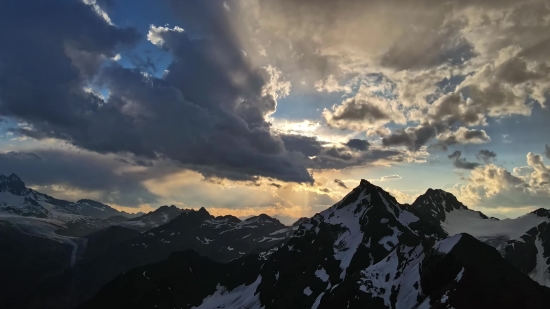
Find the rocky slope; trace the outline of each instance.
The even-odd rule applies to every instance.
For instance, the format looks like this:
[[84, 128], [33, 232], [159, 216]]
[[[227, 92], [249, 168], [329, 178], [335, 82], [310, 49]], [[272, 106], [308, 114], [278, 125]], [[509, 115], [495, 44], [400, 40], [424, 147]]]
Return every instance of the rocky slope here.
[[155, 228], [167, 223], [178, 216], [183, 212], [186, 212], [190, 210], [183, 210], [173, 205], [171, 206], [162, 206], [155, 210], [141, 216], [126, 220], [120, 222], [112, 225], [116, 225], [136, 230], [142, 232]]
[[458, 201], [453, 195], [444, 191], [430, 189], [416, 200], [410, 207], [422, 219], [431, 223], [448, 236], [455, 235], [459, 233], [467, 233], [475, 237], [479, 240], [496, 248], [504, 258], [542, 285], [550, 286], [550, 230], [547, 226], [550, 222], [550, 210], [540, 209], [514, 219], [499, 220], [495, 218], [490, 218], [480, 212], [471, 210]]
[[[37, 225], [50, 224], [52, 230], [62, 235], [80, 237], [87, 235], [116, 223], [142, 214], [131, 214], [119, 211], [107, 205], [91, 200], [80, 200], [74, 203], [54, 198], [26, 187], [25, 183], [16, 174], [12, 174], [8, 176], [0, 175], [0, 220], [9, 221], [17, 225], [21, 221], [21, 217], [27, 218], [26, 223], [27, 227], [31, 225], [32, 220], [37, 220]], [[42, 233], [41, 236], [47, 236]]]
[[73, 307], [90, 298], [105, 284], [120, 274], [136, 267], [164, 260], [174, 252], [190, 249], [219, 262], [228, 262], [254, 252], [271, 248], [286, 238], [292, 228], [285, 226], [277, 220], [265, 215], [255, 216], [242, 221], [232, 216], [213, 217], [204, 208], [197, 210], [182, 211], [179, 216], [165, 224], [142, 233], [120, 226], [114, 226], [104, 231], [89, 236], [89, 248], [74, 268], [47, 282], [35, 290], [26, 306], [32, 308], [62, 308]]
[[432, 220], [423, 220], [422, 209], [397, 203], [388, 193], [364, 180], [340, 202], [302, 223], [291, 238], [277, 247], [258, 255], [250, 255], [221, 265], [192, 251], [175, 253], [162, 262], [143, 266], [121, 275], [104, 287], [96, 297], [81, 308], [332, 308], [523, 308], [546, 308], [550, 298], [550, 289], [540, 285], [505, 259], [496, 249], [467, 234], [458, 234], [448, 237], [449, 231], [442, 227], [440, 217], [434, 216]]

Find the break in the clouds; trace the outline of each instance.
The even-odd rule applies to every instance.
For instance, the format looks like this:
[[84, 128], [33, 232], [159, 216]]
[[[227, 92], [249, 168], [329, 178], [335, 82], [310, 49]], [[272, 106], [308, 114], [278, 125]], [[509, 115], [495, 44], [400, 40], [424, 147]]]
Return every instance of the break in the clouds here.
[[[96, 0], [23, 0], [0, 3], [0, 39], [5, 42], [0, 49], [0, 166], [19, 174], [34, 185], [63, 194], [78, 192], [120, 205], [161, 204], [167, 192], [152, 184], [157, 179], [167, 186], [189, 170], [202, 175], [197, 185], [240, 186], [256, 186], [267, 195], [286, 189], [293, 198], [282, 200], [267, 198], [263, 204], [300, 206], [294, 193], [304, 189], [323, 206], [336, 198], [337, 193], [353, 180], [363, 178], [385, 180], [397, 175], [411, 182], [393, 181], [400, 192], [418, 192], [444, 184], [477, 206], [525, 207], [543, 199], [548, 168], [542, 159], [550, 157], [547, 135], [549, 127], [550, 43], [550, 4], [547, 0], [501, 1], [470, 0], [464, 1], [263, 0], [170, 0], [161, 2]], [[216, 202], [221, 209], [236, 209], [229, 201], [201, 199], [200, 207]], [[74, 169], [88, 162], [96, 169], [87, 179]], [[75, 164], [59, 165], [60, 158], [68, 158]], [[63, 144], [71, 145], [71, 150], [58, 148]], [[459, 178], [453, 170], [463, 169]], [[51, 166], [60, 166], [56, 174]], [[525, 153], [530, 153], [525, 167]], [[517, 195], [504, 194], [507, 189]]]
[[[62, 139], [82, 148], [101, 153], [129, 153], [149, 159], [170, 159], [206, 175], [242, 180], [259, 176], [272, 177], [288, 181], [309, 182], [313, 179], [297, 157], [287, 151], [281, 139], [270, 132], [265, 116], [275, 111], [277, 97], [280, 93], [271, 71], [250, 64], [225, 28], [214, 24], [217, 20], [210, 20], [211, 36], [193, 40], [180, 28], [171, 29], [152, 26], [147, 39], [172, 54], [174, 60], [168, 67], [168, 74], [161, 79], [104, 60], [114, 57], [121, 49], [131, 48], [141, 37], [135, 29], [118, 27], [110, 23], [93, 9], [92, 5], [77, 1], [57, 1], [53, 3], [27, 0], [4, 5], [1, 13], [2, 25], [0, 37], [11, 44], [3, 46], [0, 60], [3, 64], [0, 82], [0, 113], [27, 122], [32, 128], [31, 137]], [[85, 90], [90, 83], [109, 92], [108, 98], [104, 98]], [[208, 6], [197, 3], [196, 10], [208, 10]]]

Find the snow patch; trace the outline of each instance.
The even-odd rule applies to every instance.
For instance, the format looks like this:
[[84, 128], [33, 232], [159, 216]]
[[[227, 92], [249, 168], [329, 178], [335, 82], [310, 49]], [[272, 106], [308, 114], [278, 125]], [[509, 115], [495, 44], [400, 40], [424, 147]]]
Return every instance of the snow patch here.
[[535, 241], [535, 245], [537, 250], [536, 261], [536, 265], [532, 272], [528, 274], [532, 279], [541, 285], [550, 287], [550, 281], [549, 266], [547, 263], [547, 257], [544, 257], [544, 250], [542, 242], [538, 237]]
[[462, 235], [458, 234], [456, 235], [455, 235], [439, 241], [437, 241], [434, 247], [437, 251], [444, 254], [448, 254], [451, 251], [461, 238]]
[[315, 273], [316, 277], [317, 277], [324, 282], [327, 282], [329, 280], [329, 276], [326, 272], [324, 268], [322, 268], [317, 270], [316, 271]]
[[259, 294], [256, 294], [257, 287], [261, 283], [262, 279], [261, 275], [259, 275], [255, 282], [247, 286], [245, 285], [241, 285], [230, 291], [225, 287], [218, 285], [215, 292], [211, 295], [205, 298], [200, 306], [191, 308], [196, 309], [210, 309], [214, 308], [237, 309], [247, 308], [252, 309], [259, 309], [264, 308], [261, 304], [259, 298]]
[[312, 304], [312, 309], [317, 309], [323, 296], [324, 296], [325, 292], [322, 292], [316, 299], [313, 305]]

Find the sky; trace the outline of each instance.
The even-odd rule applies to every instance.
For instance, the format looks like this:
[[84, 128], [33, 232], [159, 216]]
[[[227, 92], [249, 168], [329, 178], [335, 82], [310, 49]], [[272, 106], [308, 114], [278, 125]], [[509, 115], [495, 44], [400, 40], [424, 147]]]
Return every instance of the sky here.
[[193, 209], [205, 207], [214, 215], [231, 214], [242, 217], [263, 213], [274, 215], [286, 222], [314, 214], [336, 203], [364, 178], [385, 189], [403, 203], [410, 203], [429, 188], [441, 188], [454, 194], [466, 205], [494, 217], [511, 218], [550, 204], [550, 11], [549, 0], [464, 0], [458, 1], [412, 0], [133, 0], [21, 0], [0, 2], [0, 68], [0, 174], [17, 173], [32, 189], [68, 200], [91, 198], [129, 212], [150, 211], [164, 204]]

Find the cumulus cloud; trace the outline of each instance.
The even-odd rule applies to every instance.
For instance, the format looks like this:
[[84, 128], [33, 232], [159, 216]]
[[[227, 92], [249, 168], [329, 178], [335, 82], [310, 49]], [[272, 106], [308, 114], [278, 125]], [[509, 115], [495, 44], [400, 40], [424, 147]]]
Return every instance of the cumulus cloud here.
[[393, 120], [392, 113], [376, 102], [353, 98], [345, 100], [341, 105], [334, 106], [332, 110], [326, 110], [323, 112], [323, 116], [329, 126], [341, 129], [350, 129], [361, 130], [364, 128], [374, 127], [383, 125]]
[[446, 145], [463, 144], [477, 144], [486, 143], [492, 140], [490, 138], [484, 130], [480, 130], [470, 129], [464, 127], [460, 127], [457, 131], [448, 131], [440, 134], [436, 137]]
[[489, 150], [483, 149], [477, 153], [476, 158], [481, 161], [486, 162], [484, 163], [488, 164], [494, 160], [496, 160], [497, 154], [494, 152]]
[[550, 147], [549, 145], [545, 145], [545, 151], [546, 157], [550, 159]]
[[507, 207], [547, 207], [550, 196], [550, 186], [548, 185], [550, 177], [549, 169], [542, 160], [542, 156], [537, 154], [527, 153], [527, 160], [528, 166], [524, 167], [516, 168], [511, 172], [502, 167], [495, 166], [494, 164], [479, 166], [472, 170], [465, 185], [459, 184], [454, 187], [454, 191], [463, 199], [468, 203], [475, 205], [479, 205], [490, 208]]
[[472, 170], [479, 166], [481, 164], [474, 162], [469, 162], [464, 158], [460, 157], [462, 156], [462, 152], [457, 150], [447, 157], [453, 161], [453, 165], [455, 168]]
[[428, 142], [435, 137], [438, 131], [438, 127], [428, 124], [423, 124], [416, 127], [408, 127], [405, 129], [398, 129], [394, 131], [391, 135], [386, 136], [382, 138], [382, 144], [387, 147], [394, 146], [405, 146], [409, 149], [413, 151], [417, 151]]
[[[370, 89], [358, 97], [347, 98], [340, 103], [324, 111], [323, 116], [329, 126], [340, 129], [348, 129], [376, 134], [373, 129], [393, 122], [404, 124], [408, 121], [444, 128], [436, 134], [446, 133], [452, 126], [468, 128], [488, 124], [489, 118], [500, 118], [515, 115], [529, 115], [534, 104], [525, 104], [532, 99], [544, 104], [550, 72], [548, 60], [544, 56], [550, 47], [545, 36], [550, 27], [546, 21], [550, 8], [544, 0], [522, 1], [454, 1], [448, 2], [426, 1], [413, 3], [402, 1], [397, 2], [345, 0], [341, 1], [268, 1], [253, 1], [241, 6], [230, 23], [241, 39], [251, 41], [250, 46], [265, 51], [259, 59], [271, 61], [298, 80], [307, 80], [303, 85], [311, 85], [321, 91], [349, 92], [350, 87], [354, 92], [356, 84], [346, 82], [350, 77], [383, 74], [392, 85], [391, 91]], [[422, 140], [414, 137], [414, 124], [386, 140], [387, 144], [405, 145], [413, 150]], [[488, 136], [478, 135], [477, 139], [464, 140], [479, 143], [489, 141]]]

